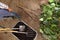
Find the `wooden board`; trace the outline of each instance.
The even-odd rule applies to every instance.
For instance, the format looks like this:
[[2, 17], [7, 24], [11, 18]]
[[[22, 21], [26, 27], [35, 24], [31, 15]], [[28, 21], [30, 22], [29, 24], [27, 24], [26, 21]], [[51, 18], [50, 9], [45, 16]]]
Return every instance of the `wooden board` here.
[[[9, 5], [10, 8], [11, 7], [13, 9], [13, 11], [17, 12], [17, 14], [19, 14], [21, 16], [21, 20], [23, 20], [26, 23], [31, 27], [38, 32], [37, 33], [38, 34], [36, 40], [45, 40], [45, 39], [43, 39], [43, 37], [41, 35], [39, 31], [40, 25], [39, 25], [39, 16], [41, 12], [40, 4], [46, 3], [46, 0], [0, 0], [2, 2]], [[13, 36], [12, 34], [10, 35], [10, 33], [8, 33], [7, 35], [9, 34], [10, 36], [7, 36], [6, 40], [18, 40], [15, 38]], [[0, 40], [4, 40], [5, 38], [4, 38], [6, 35], [5, 34], [0, 34], [1, 36], [0, 36]], [[10, 24], [8, 25], [7, 24], [10, 22], [6, 23], [6, 25], [4, 24], [4, 22], [3, 22], [4, 26], [7, 26], [10, 27]], [[13, 25], [11, 25], [11, 28]], [[10, 37], [11, 36], [11, 38]], [[16, 22], [16, 21], [15, 21]], [[12, 36], [11, 35], [12, 35]], [[3, 38], [2, 37], [3, 37]], [[13, 39], [12, 39], [13, 38]]]
[[[4, 19], [0, 20], [0, 26], [11, 28], [12, 28], [19, 22], [18, 19], [7, 18], [9, 19]], [[11, 33], [1, 33], [0, 31], [0, 40], [18, 40], [18, 38]]]

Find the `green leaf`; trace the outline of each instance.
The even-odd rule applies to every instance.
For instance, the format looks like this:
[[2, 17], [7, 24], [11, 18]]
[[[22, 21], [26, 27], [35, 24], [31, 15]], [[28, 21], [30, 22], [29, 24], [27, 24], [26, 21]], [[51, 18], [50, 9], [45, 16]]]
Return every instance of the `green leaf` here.
[[39, 30], [41, 31], [39, 32], [44, 33], [42, 29]]
[[52, 30], [46, 27], [44, 30], [45, 34], [51, 35], [49, 34], [54, 34]]
[[50, 40], [57, 40], [57, 36], [55, 35], [50, 35]]
[[43, 21], [43, 18], [38, 19], [41, 21]]
[[49, 0], [50, 3], [55, 1], [53, 0]]
[[51, 3], [51, 6], [55, 6], [55, 3]]
[[47, 20], [51, 20], [52, 18], [53, 17], [48, 17]]
[[[58, 0], [49, 0], [49, 3], [42, 6], [42, 15], [40, 15], [40, 20], [39, 18], [40, 22], [41, 29], [40, 30], [40, 31], [43, 35], [44, 33], [46, 38], [48, 39], [46, 40], [57, 40], [57, 38], [58, 36], [56, 35], [60, 33], [59, 21], [60, 23], [60, 3], [55, 2]], [[46, 36], [47, 36], [48, 37], [46, 37]]]
[[53, 14], [51, 10], [50, 10], [46, 13], [50, 16], [52, 16], [52, 14]]

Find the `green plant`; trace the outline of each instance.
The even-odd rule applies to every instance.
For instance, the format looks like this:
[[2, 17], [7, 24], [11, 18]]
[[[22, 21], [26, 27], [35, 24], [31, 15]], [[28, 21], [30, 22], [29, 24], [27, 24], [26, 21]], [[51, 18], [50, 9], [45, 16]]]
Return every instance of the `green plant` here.
[[40, 22], [40, 31], [43, 35], [43, 37], [44, 35], [47, 40], [58, 40], [58, 38], [60, 34], [60, 29], [59, 25], [60, 21], [60, 5], [59, 0], [49, 0], [49, 3], [47, 4], [41, 5], [42, 10], [42, 14], [40, 16], [40, 20], [39, 18]]

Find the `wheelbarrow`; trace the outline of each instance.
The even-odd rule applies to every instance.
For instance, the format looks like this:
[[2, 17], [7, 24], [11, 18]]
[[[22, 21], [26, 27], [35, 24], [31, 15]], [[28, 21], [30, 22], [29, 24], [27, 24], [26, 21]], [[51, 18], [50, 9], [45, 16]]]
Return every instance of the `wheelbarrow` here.
[[[20, 40], [34, 40], [34, 39], [36, 36], [36, 31], [34, 30], [25, 23], [20, 21], [20, 22], [17, 23], [14, 28], [8, 28], [0, 25], [0, 32], [8, 33], [12, 33], [13, 34]], [[12, 18], [16, 18], [20, 20], [20, 16], [18, 15], [14, 12], [9, 12], [6, 10], [1, 9], [0, 12], [0, 21], [2, 19], [11, 17]]]

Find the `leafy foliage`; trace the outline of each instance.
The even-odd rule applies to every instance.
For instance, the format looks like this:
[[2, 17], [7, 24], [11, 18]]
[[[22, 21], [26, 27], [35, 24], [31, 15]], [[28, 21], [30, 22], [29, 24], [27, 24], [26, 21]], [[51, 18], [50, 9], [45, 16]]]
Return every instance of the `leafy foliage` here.
[[54, 2], [54, 0], [49, 0], [49, 2]]
[[58, 38], [60, 34], [60, 29], [59, 25], [60, 21], [60, 5], [59, 1], [55, 0], [49, 0], [49, 4], [46, 4], [42, 5], [41, 9], [42, 7], [42, 14], [40, 16], [40, 20], [39, 18], [40, 22], [40, 32], [45, 35], [46, 39], [49, 40], [58, 40]]

